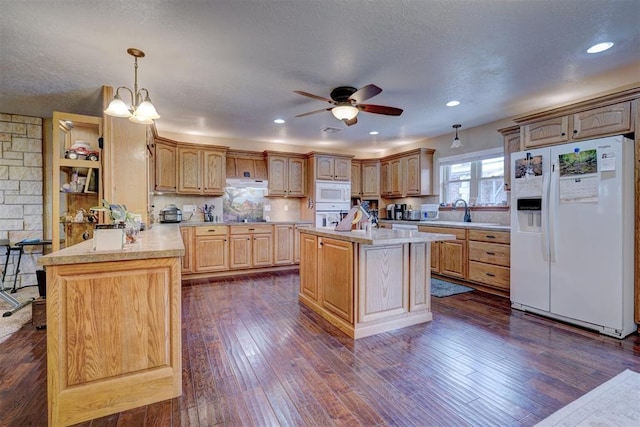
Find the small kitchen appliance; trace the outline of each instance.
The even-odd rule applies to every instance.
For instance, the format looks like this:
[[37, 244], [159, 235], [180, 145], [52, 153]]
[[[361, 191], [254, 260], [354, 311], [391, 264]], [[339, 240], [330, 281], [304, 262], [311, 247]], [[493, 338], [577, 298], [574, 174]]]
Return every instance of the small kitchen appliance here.
[[182, 211], [174, 205], [170, 205], [165, 208], [161, 210], [159, 215], [161, 223], [178, 223], [182, 221]]
[[403, 220], [404, 218], [405, 213], [407, 204], [396, 204], [395, 207], [395, 219], [398, 220]]
[[420, 221], [434, 221], [438, 219], [439, 215], [439, 204], [422, 204], [420, 210]]
[[395, 204], [388, 204], [386, 207], [386, 219], [389, 220], [394, 220], [395, 218]]

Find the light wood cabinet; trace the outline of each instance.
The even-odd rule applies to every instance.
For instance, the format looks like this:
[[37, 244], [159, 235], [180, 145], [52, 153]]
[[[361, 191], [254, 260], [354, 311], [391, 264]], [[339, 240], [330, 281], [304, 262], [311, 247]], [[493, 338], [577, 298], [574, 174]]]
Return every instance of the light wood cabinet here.
[[274, 230], [274, 257], [273, 261], [274, 265], [285, 265], [294, 263], [294, 224], [279, 224], [273, 226]]
[[318, 287], [321, 291], [320, 302], [323, 308], [349, 323], [353, 323], [354, 319], [353, 294], [354, 290], [353, 265], [353, 243], [322, 237], [319, 239], [318, 262], [318, 273], [317, 277]]
[[361, 171], [362, 172], [361, 179], [361, 196], [364, 198], [380, 198], [380, 160], [367, 160], [362, 162]]
[[294, 227], [294, 263], [300, 263], [301, 251], [300, 247], [302, 242], [300, 241], [301, 237], [300, 230], [310, 228], [314, 225], [310, 224], [296, 224]]
[[511, 188], [511, 153], [517, 152], [521, 150], [520, 141], [521, 143], [520, 134], [520, 128], [516, 125], [511, 127], [498, 130], [503, 135], [504, 153], [503, 168], [504, 166], [504, 179], [505, 191], [509, 191]]
[[352, 160], [351, 167], [351, 193], [352, 197], [363, 198], [363, 199], [372, 198], [378, 199], [381, 195], [380, 188], [381, 181], [380, 172], [380, 160]]
[[564, 143], [569, 140], [569, 121], [567, 116], [564, 116], [540, 121], [522, 126], [522, 135], [525, 148], [531, 148], [548, 145]]
[[431, 149], [421, 148], [396, 155], [383, 159], [381, 164], [380, 183], [382, 196], [389, 198], [434, 195], [433, 178], [433, 155], [435, 150]]
[[631, 131], [631, 102], [623, 102], [577, 113], [572, 115], [573, 131], [573, 139], [581, 139], [626, 133]]
[[510, 290], [510, 233], [505, 231], [469, 230], [468, 233], [469, 257], [469, 271], [468, 280], [476, 282], [506, 291]]
[[175, 144], [174, 144], [157, 139], [154, 142], [154, 154], [155, 184], [154, 188], [156, 191], [167, 192], [175, 192], [177, 188], [176, 183], [177, 173], [176, 175], [177, 155], [177, 149]]
[[315, 178], [318, 180], [326, 180], [347, 181], [351, 181], [351, 158], [328, 155], [314, 155], [316, 175]]
[[181, 194], [223, 195], [226, 176], [226, 161], [224, 151], [220, 150], [208, 149], [192, 146], [183, 146], [179, 145], [177, 148], [178, 164], [178, 181], [177, 192]]
[[300, 251], [301, 255], [306, 261], [300, 265], [300, 293], [311, 300], [315, 303], [319, 301], [318, 284], [318, 237], [310, 234], [302, 234], [300, 238]]
[[362, 196], [362, 166], [360, 160], [351, 160], [351, 197], [357, 198]]
[[456, 235], [456, 240], [448, 241], [432, 242], [431, 255], [431, 272], [442, 275], [461, 279], [466, 279], [467, 275], [467, 239], [466, 234], [467, 230], [463, 228], [435, 227], [428, 226], [418, 226], [419, 231], [430, 233], [452, 234]]
[[188, 274], [194, 272], [193, 261], [193, 251], [194, 243], [193, 238], [194, 234], [193, 227], [180, 227], [180, 232], [185, 249], [185, 253], [182, 258], [181, 267], [181, 274]]
[[380, 186], [381, 196], [385, 197], [389, 197], [391, 193], [391, 182], [390, 165], [390, 161], [381, 161], [380, 172]]
[[266, 162], [262, 153], [237, 150], [228, 150], [226, 154], [226, 174], [227, 178], [251, 179], [258, 180], [265, 180], [268, 178], [268, 174]]
[[[81, 142], [90, 146], [93, 151], [99, 152], [99, 139], [102, 135], [102, 118], [59, 112], [53, 112], [53, 128], [52, 166], [53, 170], [52, 185], [52, 216], [51, 220], [52, 234], [52, 252], [60, 249], [62, 240], [65, 248], [81, 242], [93, 236], [94, 224], [83, 215], [82, 219], [76, 218], [77, 212], [83, 210], [88, 213], [91, 207], [100, 205], [103, 198], [102, 171], [102, 157], [95, 160], [65, 158], [65, 151], [70, 148], [76, 143]], [[69, 184], [68, 192], [62, 190], [63, 184]]]
[[302, 157], [293, 155], [287, 155], [266, 151], [269, 182], [268, 183], [268, 196], [274, 196], [297, 197], [305, 197], [306, 159]]
[[191, 255], [195, 260], [195, 273], [225, 271], [229, 269], [229, 244], [228, 227], [223, 225], [213, 225], [209, 226], [189, 227], [195, 230], [195, 249]]
[[151, 258], [46, 266], [47, 284], [47, 340], [48, 426], [68, 426], [153, 403], [178, 397], [182, 394], [181, 287], [180, 262], [178, 257]]
[[230, 250], [229, 248], [230, 269], [241, 269], [259, 267], [267, 267], [273, 265], [273, 229], [271, 225], [233, 225], [229, 227]]
[[524, 148], [531, 148], [587, 139], [626, 133], [632, 131], [632, 109], [631, 100], [577, 112], [573, 114], [554, 117], [523, 124], [521, 130]]

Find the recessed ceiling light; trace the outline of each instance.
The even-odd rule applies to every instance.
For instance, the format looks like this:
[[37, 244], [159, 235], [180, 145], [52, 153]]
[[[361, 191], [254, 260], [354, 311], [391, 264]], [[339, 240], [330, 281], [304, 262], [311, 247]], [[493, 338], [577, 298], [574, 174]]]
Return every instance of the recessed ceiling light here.
[[611, 48], [614, 44], [615, 43], [609, 42], [602, 42], [604, 43], [599, 43], [587, 49], [587, 53], [599, 53], [607, 50]]
[[377, 131], [370, 131], [369, 134], [372, 135], [377, 135], [380, 133]]
[[285, 120], [283, 119], [276, 119], [275, 118], [274, 123], [279, 124], [284, 124], [285, 122]]
[[453, 100], [446, 103], [446, 106], [450, 107], [457, 106], [461, 103], [459, 102], [461, 101]]

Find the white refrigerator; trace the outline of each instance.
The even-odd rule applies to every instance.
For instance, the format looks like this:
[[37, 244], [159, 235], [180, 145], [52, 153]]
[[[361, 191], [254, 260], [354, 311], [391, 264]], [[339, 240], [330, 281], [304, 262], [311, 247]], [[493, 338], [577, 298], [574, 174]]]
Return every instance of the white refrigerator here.
[[636, 330], [634, 319], [634, 142], [621, 136], [528, 150], [511, 154], [511, 250], [510, 295], [513, 308], [528, 311], [598, 331], [617, 338], [623, 338]]

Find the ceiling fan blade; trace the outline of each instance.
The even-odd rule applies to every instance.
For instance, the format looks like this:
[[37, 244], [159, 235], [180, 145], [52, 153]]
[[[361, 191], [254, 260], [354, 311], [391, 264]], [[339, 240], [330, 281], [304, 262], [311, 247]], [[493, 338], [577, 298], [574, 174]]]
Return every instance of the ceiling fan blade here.
[[333, 108], [325, 108], [327, 109], [322, 109], [309, 112], [297, 115], [294, 117], [302, 117], [317, 113], [327, 111], [329, 111]]
[[327, 102], [333, 104], [336, 102], [330, 99], [326, 98], [303, 91], [294, 91], [294, 93], [314, 99]]
[[353, 101], [358, 104], [364, 101], [373, 97], [382, 92], [382, 89], [377, 86], [373, 84], [368, 84], [358, 90], [349, 97], [349, 100]]
[[347, 126], [351, 126], [357, 123], [357, 115], [350, 120], [343, 120], [344, 122]]
[[359, 104], [357, 107], [361, 110], [370, 113], [380, 114], [385, 115], [398, 116], [402, 114], [403, 110], [398, 108], [386, 106], [367, 104]]

